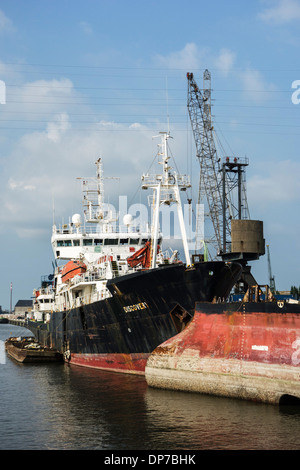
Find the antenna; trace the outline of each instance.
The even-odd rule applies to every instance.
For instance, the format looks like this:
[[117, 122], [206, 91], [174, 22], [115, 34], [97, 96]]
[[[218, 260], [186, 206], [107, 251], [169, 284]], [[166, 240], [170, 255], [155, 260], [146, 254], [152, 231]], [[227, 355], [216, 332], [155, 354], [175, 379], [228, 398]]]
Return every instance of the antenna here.
[[55, 205], [54, 198], [52, 195], [52, 204], [53, 220], [53, 225], [55, 225]]
[[168, 97], [168, 78], [166, 75], [166, 102], [167, 118], [167, 123], [168, 135], [170, 135], [170, 121], [169, 114]]

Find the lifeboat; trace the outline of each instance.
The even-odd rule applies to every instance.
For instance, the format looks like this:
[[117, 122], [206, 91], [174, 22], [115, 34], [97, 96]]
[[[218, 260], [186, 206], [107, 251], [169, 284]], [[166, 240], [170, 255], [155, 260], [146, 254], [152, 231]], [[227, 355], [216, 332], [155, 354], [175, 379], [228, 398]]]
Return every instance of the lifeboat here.
[[87, 267], [84, 263], [80, 261], [72, 260], [67, 263], [63, 268], [62, 273], [62, 279], [63, 283], [65, 283], [71, 280], [74, 276], [79, 275], [80, 275], [86, 272]]
[[[149, 269], [151, 264], [151, 245], [150, 241], [147, 241], [143, 247], [139, 250], [137, 251], [131, 256], [127, 258], [127, 262], [129, 266], [133, 268], [138, 266], [140, 265], [144, 268]], [[157, 248], [157, 253], [159, 253], [159, 245]]]

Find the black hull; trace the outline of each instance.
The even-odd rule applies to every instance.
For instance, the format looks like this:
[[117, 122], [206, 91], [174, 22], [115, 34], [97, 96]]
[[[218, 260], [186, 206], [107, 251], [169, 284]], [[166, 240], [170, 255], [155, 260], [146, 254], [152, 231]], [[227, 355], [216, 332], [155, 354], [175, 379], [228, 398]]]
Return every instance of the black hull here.
[[[39, 343], [52, 347], [64, 354], [69, 361], [82, 365], [117, 370], [136, 369], [143, 373], [147, 356], [160, 344], [177, 333], [193, 316], [196, 301], [211, 301], [215, 298], [226, 298], [240, 275], [241, 267], [238, 263], [226, 264], [222, 262], [197, 263], [194, 267], [186, 269], [182, 264], [162, 266], [156, 269], [143, 271], [109, 280], [107, 286], [113, 297], [63, 312], [54, 312], [48, 324], [29, 321], [28, 327], [34, 334]], [[120, 365], [121, 355], [124, 364]], [[135, 361], [135, 365], [132, 364], [132, 357]]]

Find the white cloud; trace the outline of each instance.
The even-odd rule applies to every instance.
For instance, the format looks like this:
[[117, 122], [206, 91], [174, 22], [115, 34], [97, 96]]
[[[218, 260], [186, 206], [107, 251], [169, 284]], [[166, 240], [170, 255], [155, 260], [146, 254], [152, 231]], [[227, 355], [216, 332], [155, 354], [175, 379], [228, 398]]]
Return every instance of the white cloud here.
[[248, 68], [244, 71], [240, 72], [238, 76], [241, 81], [243, 88], [244, 92], [246, 96], [254, 101], [259, 102], [266, 99], [270, 96], [269, 91], [275, 91], [276, 89], [275, 85], [267, 82], [264, 78], [262, 73], [258, 70]]
[[300, 4], [299, 0], [277, 0], [272, 2], [272, 6], [267, 8], [259, 14], [259, 18], [264, 21], [279, 24], [290, 23], [288, 22], [296, 21], [300, 19]]
[[247, 183], [248, 193], [254, 208], [257, 203], [261, 207], [270, 207], [275, 204], [282, 204], [286, 207], [286, 203], [297, 203], [300, 199], [299, 175], [300, 173], [300, 163], [289, 160], [278, 162], [261, 162], [260, 167], [260, 173], [251, 177]]
[[27, 184], [23, 181], [16, 181], [12, 178], [10, 178], [8, 182], [8, 185], [11, 190], [20, 190], [31, 191], [36, 189], [35, 185]]
[[53, 121], [48, 123], [47, 126], [47, 135], [49, 139], [55, 141], [53, 142], [58, 142], [64, 132], [65, 132], [72, 127], [71, 126], [69, 122], [69, 117], [67, 113], [62, 113], [60, 114], [55, 116]]
[[48, 120], [53, 122], [53, 115], [64, 113], [70, 108], [75, 112], [78, 108], [83, 109], [81, 95], [74, 89], [72, 81], [66, 78], [47, 80], [39, 80], [25, 83], [21, 85], [10, 85], [10, 82], [18, 81], [17, 77], [13, 80], [9, 69], [0, 64], [0, 73], [3, 68], [5, 82], [7, 82], [6, 93], [6, 105], [1, 108], [2, 118], [7, 118], [9, 122], [13, 119], [20, 120], [25, 124], [27, 120], [30, 122], [39, 122], [36, 129], [40, 129], [44, 122]]
[[174, 69], [184, 69], [189, 70], [198, 69], [203, 66], [203, 56], [204, 50], [199, 50], [198, 46], [194, 43], [187, 43], [184, 48], [178, 51], [171, 53], [167, 56], [157, 55], [154, 57], [154, 61], [159, 65], [167, 68]]
[[207, 48], [203, 47], [201, 48], [196, 44], [191, 42], [186, 44], [181, 50], [173, 52], [165, 56], [157, 55], [153, 58], [155, 65], [162, 66], [171, 69], [182, 69], [193, 72], [193, 70], [205, 69], [211, 67], [216, 68], [226, 77], [231, 71], [236, 60], [236, 56], [235, 52], [227, 48], [222, 48], [217, 54], [217, 55]]
[[[64, 78], [58, 80], [54, 79], [49, 81], [45, 80], [39, 80], [25, 84], [21, 87], [15, 90], [14, 89], [14, 94], [21, 103], [27, 107], [27, 110], [31, 110], [37, 109], [38, 113], [47, 110], [52, 113], [55, 108], [61, 110], [62, 106], [66, 107], [72, 98], [76, 95], [71, 80]], [[60, 101], [62, 100], [68, 100], [66, 101]]]
[[82, 21], [79, 24], [80, 28], [85, 34], [90, 35], [94, 32], [93, 31], [92, 27], [88, 22]]
[[0, 33], [10, 33], [15, 31], [15, 27], [14, 27], [12, 22], [5, 14], [1, 9], [0, 12]]
[[37, 238], [38, 237], [43, 237], [47, 236], [47, 233], [45, 229], [41, 229], [37, 227], [32, 228], [18, 227], [16, 230], [16, 234], [17, 234], [19, 238], [24, 239], [26, 238], [32, 240]]
[[266, 81], [263, 75], [260, 71], [253, 68], [239, 69], [233, 70], [237, 59], [236, 52], [227, 48], [223, 48], [216, 54], [204, 48], [200, 48], [194, 43], [187, 43], [183, 49], [174, 52], [166, 56], [157, 55], [155, 58], [156, 64], [172, 69], [182, 69], [189, 71], [204, 69], [211, 66], [219, 71], [223, 77], [228, 77], [234, 72], [234, 78], [238, 80], [241, 84], [246, 97], [254, 101], [259, 102], [266, 100], [271, 96], [270, 91], [276, 91], [275, 85]]
[[223, 48], [220, 52], [215, 61], [216, 66], [221, 72], [224, 76], [227, 76], [232, 69], [234, 63], [236, 58], [236, 54], [228, 49]]
[[70, 95], [73, 89], [73, 85], [70, 79], [63, 78], [60, 80], [55, 79], [49, 80], [39, 80], [25, 84], [23, 87], [24, 94], [34, 93], [35, 95], [40, 97], [63, 96]]
[[[74, 117], [77, 111], [79, 115], [91, 113], [91, 108], [81, 102], [82, 97], [74, 87], [72, 81], [66, 78], [58, 80], [39, 80], [22, 85], [14, 90], [15, 104], [9, 101], [3, 112], [8, 111], [22, 114], [24, 120], [42, 119], [40, 123], [31, 125], [36, 131], [28, 130], [11, 143], [5, 157], [4, 172], [0, 176], [0, 180], [3, 190], [0, 195], [2, 225], [15, 233], [24, 234], [41, 227], [51, 229], [53, 199], [56, 209], [56, 213], [59, 220], [81, 210], [81, 192], [76, 177], [94, 175], [95, 167], [94, 163], [99, 157], [103, 158], [104, 176], [121, 177], [120, 183], [113, 188], [114, 195], [110, 196], [110, 187], [104, 194], [115, 198], [120, 194], [134, 195], [139, 187], [141, 174], [147, 171], [157, 150], [157, 142], [152, 142], [152, 136], [163, 129], [157, 127], [155, 132], [149, 132], [149, 128], [137, 122], [127, 125], [105, 120], [78, 126], [85, 127], [85, 131], [78, 130]], [[212, 54], [193, 43], [188, 43], [182, 49], [167, 56], [155, 56], [156, 64], [192, 71], [206, 66], [207, 62], [217, 65], [222, 73], [230, 74], [236, 59], [234, 52], [228, 49], [222, 49], [216, 54]], [[259, 72], [247, 70], [244, 76], [239, 76], [247, 90], [267, 89], [267, 85]], [[180, 155], [186, 155], [183, 142], [180, 153], [176, 149], [181, 146], [174, 133], [174, 146], [172, 142], [172, 151], [178, 164]], [[183, 133], [179, 136], [184, 140]]]
[[17, 82], [20, 78], [20, 74], [13, 65], [6, 64], [0, 61], [0, 75], [1, 79], [6, 81], [10, 80], [12, 82], [16, 81]]
[[7, 164], [1, 182], [3, 188], [0, 197], [2, 227], [9, 227], [14, 232], [23, 236], [32, 232], [39, 236], [42, 232], [34, 229], [46, 229], [51, 230], [53, 201], [59, 224], [63, 216], [65, 220], [75, 212], [81, 211], [81, 189], [76, 177], [95, 176], [95, 161], [101, 156], [103, 160], [103, 166], [104, 176], [120, 177], [120, 181], [112, 180], [106, 180], [105, 196], [111, 204], [120, 195], [131, 195], [136, 192], [140, 185], [140, 175], [147, 170], [153, 158], [152, 147], [152, 135], [146, 127], [138, 124], [125, 126], [120, 124], [104, 122], [91, 125], [89, 130], [83, 132], [70, 130], [67, 115], [61, 114], [55, 122], [48, 123], [48, 130], [27, 133], [18, 140], [7, 158]]

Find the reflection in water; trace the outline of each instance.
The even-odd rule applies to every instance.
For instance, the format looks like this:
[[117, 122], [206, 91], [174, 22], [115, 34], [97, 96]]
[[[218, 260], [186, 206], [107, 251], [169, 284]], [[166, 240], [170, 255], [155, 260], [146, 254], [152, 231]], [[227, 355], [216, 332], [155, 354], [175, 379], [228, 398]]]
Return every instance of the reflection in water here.
[[[146, 399], [150, 413], [152, 426], [159, 427], [171, 446], [176, 435], [176, 448], [195, 449], [271, 449], [276, 448], [278, 411], [275, 407], [236, 400], [196, 394], [162, 391], [149, 388], [146, 394]], [[294, 444], [298, 449], [300, 434], [300, 426], [298, 432], [298, 438]], [[265, 435], [268, 428], [268, 436]]]
[[[68, 382], [60, 390], [56, 388], [55, 399], [52, 404], [57, 411], [58, 407], [63, 418], [67, 413], [69, 426], [62, 429], [64, 434], [61, 438], [62, 442], [76, 443], [79, 448], [110, 449], [139, 449], [139, 443], [145, 428], [145, 408], [144, 395], [147, 385], [142, 377], [98, 371], [79, 367], [65, 366], [65, 373]], [[67, 388], [68, 396], [64, 396]], [[80, 440], [77, 439], [80, 434]]]
[[[95, 370], [61, 364], [47, 364], [41, 365], [19, 364], [7, 357], [6, 363], [0, 366], [0, 392], [1, 396], [0, 419], [0, 449], [89, 449], [112, 450], [170, 450], [235, 449], [298, 449], [300, 438], [300, 417], [299, 408], [291, 406], [280, 407], [243, 401], [182, 392], [168, 391], [148, 388], [144, 377]], [[4, 340], [1, 332], [6, 325], [0, 325], [0, 340]]]
[[[160, 390], [148, 388], [143, 377], [104, 372], [73, 367], [68, 369], [69, 386], [72, 391], [70, 395], [69, 412], [76, 422], [76, 429], [85, 428], [85, 445], [89, 443], [97, 449], [169, 449], [173, 450], [184, 449], [188, 450], [211, 449], [298, 449], [300, 437], [300, 416], [298, 412], [286, 414], [275, 406], [214, 397], [197, 394]], [[291, 433], [290, 425], [294, 426], [294, 432]]]

